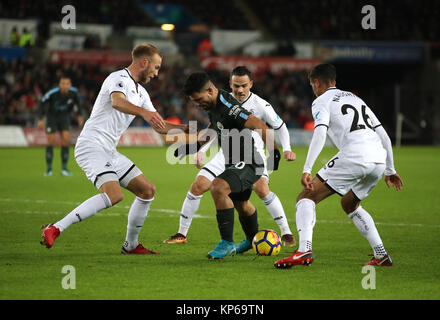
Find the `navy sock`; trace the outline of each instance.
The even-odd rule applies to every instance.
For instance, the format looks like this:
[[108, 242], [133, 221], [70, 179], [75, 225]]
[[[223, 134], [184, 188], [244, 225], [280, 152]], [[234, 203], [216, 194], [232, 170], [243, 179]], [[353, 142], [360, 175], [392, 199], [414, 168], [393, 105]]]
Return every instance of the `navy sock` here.
[[61, 151], [62, 167], [63, 170], [67, 170], [67, 165], [69, 157], [69, 147], [63, 147], [65, 146], [61, 147]]
[[250, 216], [239, 216], [239, 220], [241, 224], [243, 230], [246, 236], [246, 237], [251, 244], [253, 240], [253, 238], [258, 231], [258, 227], [257, 210], [255, 210], [255, 212]]
[[222, 239], [231, 242], [233, 242], [233, 237], [234, 215], [234, 207], [229, 209], [217, 210], [217, 216], [216, 214], [218, 225], [218, 226], [220, 233]]
[[51, 146], [47, 146], [46, 149], [46, 159], [47, 171], [52, 170], [53, 151], [53, 147]]

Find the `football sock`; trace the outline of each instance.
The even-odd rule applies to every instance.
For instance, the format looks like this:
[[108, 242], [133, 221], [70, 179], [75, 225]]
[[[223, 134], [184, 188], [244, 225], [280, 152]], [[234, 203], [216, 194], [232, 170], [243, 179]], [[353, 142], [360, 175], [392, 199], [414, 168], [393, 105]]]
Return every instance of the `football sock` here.
[[387, 254], [385, 250], [381, 239], [376, 227], [373, 219], [369, 213], [364, 209], [360, 205], [356, 210], [349, 214], [348, 213], [348, 217], [352, 219], [353, 222], [362, 235], [366, 238], [373, 249], [375, 258], [380, 258]]
[[285, 234], [292, 234], [282, 205], [281, 202], [277, 196], [277, 195], [272, 192], [270, 192], [267, 196], [262, 199], [267, 209], [279, 227], [281, 232], [281, 236]]
[[67, 170], [67, 165], [69, 157], [69, 147], [62, 146], [61, 149], [62, 168], [63, 170]]
[[133, 250], [138, 244], [138, 236], [141, 230], [150, 207], [151, 203], [154, 198], [146, 200], [136, 196], [130, 208], [128, 215], [128, 220], [126, 238], [124, 246], [128, 251]]
[[240, 215], [239, 218], [242, 228], [246, 236], [250, 243], [252, 243], [253, 238], [258, 231], [258, 225], [257, 210], [255, 210], [255, 212], [250, 216]]
[[217, 210], [217, 216], [216, 214], [218, 226], [220, 232], [221, 238], [227, 241], [232, 242], [233, 242], [233, 237], [234, 215], [234, 208], [228, 208], [230, 209]]
[[78, 222], [82, 221], [92, 216], [101, 210], [106, 208], [111, 207], [111, 201], [106, 193], [100, 193], [90, 198], [82, 203], [68, 214], [62, 219], [53, 225], [58, 228], [62, 232], [71, 225]]
[[197, 196], [194, 195], [190, 192], [188, 192], [186, 197], [182, 206], [180, 217], [179, 231], [177, 231], [185, 236], [186, 236], [190, 227], [193, 218], [198, 209], [203, 195]]
[[297, 251], [302, 252], [312, 251], [312, 244], [313, 230], [316, 220], [315, 202], [309, 199], [305, 198], [297, 202], [296, 207], [296, 221], [297, 229], [299, 237], [299, 247]]
[[46, 153], [45, 155], [46, 157], [47, 171], [52, 170], [53, 151], [53, 147], [51, 146], [47, 146], [46, 149]]

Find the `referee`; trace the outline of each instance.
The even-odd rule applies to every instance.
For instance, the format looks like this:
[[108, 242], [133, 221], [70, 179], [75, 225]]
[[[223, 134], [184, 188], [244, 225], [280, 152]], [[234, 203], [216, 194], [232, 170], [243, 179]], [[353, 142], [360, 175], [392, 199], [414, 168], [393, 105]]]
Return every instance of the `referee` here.
[[68, 171], [67, 166], [69, 157], [70, 135], [71, 125], [70, 121], [72, 112], [76, 114], [79, 126], [83, 126], [84, 120], [80, 113], [79, 106], [80, 101], [78, 91], [72, 84], [69, 76], [62, 75], [60, 79], [58, 87], [52, 89], [43, 96], [39, 105], [38, 116], [38, 128], [43, 129], [44, 125], [43, 117], [46, 116], [46, 126], [45, 126], [48, 143], [46, 147], [46, 158], [47, 170], [44, 176], [52, 176], [52, 171], [53, 149], [55, 142], [56, 132], [59, 131], [61, 138], [61, 153], [62, 167], [61, 174], [64, 176], [72, 176], [72, 173]]

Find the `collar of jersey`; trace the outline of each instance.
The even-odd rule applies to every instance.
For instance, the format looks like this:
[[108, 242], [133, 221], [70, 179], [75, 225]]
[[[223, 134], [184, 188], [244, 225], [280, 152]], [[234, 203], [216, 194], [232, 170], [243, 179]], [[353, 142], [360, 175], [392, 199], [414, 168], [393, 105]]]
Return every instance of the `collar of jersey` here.
[[334, 90], [338, 88], [336, 87], [329, 87], [326, 91], [330, 90]]
[[138, 81], [137, 83], [131, 75], [128, 69], [126, 68], [123, 69], [127, 72], [127, 73], [131, 79], [132, 79], [136, 86], [136, 92], [138, 92]]
[[243, 104], [248, 101], [252, 94], [252, 93], [251, 91], [249, 95], [244, 101], [243, 101], [239, 103]]

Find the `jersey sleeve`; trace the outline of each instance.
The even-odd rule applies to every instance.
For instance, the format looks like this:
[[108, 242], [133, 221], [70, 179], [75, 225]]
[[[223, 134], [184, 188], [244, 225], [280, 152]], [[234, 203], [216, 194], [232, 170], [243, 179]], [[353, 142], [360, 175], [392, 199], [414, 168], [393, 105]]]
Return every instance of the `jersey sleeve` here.
[[236, 105], [231, 107], [228, 111], [228, 117], [227, 117], [229, 125], [232, 128], [236, 128], [240, 130], [244, 129], [245, 127], [245, 123], [248, 119], [248, 118], [252, 113], [247, 110], [241, 106], [240, 105]]
[[313, 102], [312, 107], [312, 113], [314, 120], [314, 128], [318, 127], [319, 126], [324, 126], [329, 127], [330, 117], [330, 112], [328, 107], [324, 102], [324, 101], [320, 99], [317, 99]]
[[272, 128], [276, 130], [280, 129], [284, 123], [280, 116], [276, 113], [274, 109], [270, 104], [266, 102], [262, 107], [263, 109], [263, 119], [262, 120]]
[[122, 77], [121, 75], [116, 73], [117, 74], [111, 74], [106, 80], [106, 85], [108, 90], [108, 94], [110, 95], [114, 92], [120, 92], [124, 94], [127, 98], [128, 88], [128, 82], [127, 78]]

